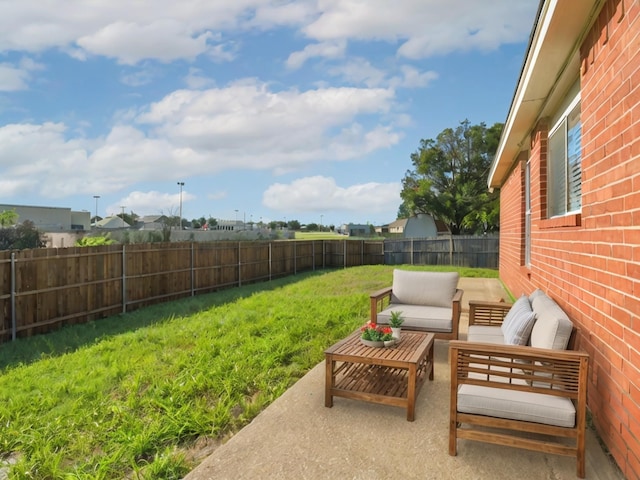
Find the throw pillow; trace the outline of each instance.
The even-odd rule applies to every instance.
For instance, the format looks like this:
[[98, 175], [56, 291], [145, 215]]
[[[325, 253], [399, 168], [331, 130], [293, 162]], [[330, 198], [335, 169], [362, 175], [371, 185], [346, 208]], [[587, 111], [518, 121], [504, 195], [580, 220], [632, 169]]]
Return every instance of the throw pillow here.
[[522, 295], [514, 304], [506, 315], [501, 327], [505, 343], [516, 345], [526, 345], [535, 322], [536, 316], [531, 307], [529, 299], [526, 295]]

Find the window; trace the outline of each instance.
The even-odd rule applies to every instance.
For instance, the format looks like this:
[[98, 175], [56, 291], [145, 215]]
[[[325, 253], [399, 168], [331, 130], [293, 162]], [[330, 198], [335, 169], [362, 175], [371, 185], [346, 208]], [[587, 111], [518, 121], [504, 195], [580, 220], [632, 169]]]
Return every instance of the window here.
[[557, 122], [549, 133], [548, 148], [548, 217], [565, 215], [571, 213], [579, 213], [581, 209], [581, 136], [580, 103], [580, 98], [578, 94], [562, 114]]

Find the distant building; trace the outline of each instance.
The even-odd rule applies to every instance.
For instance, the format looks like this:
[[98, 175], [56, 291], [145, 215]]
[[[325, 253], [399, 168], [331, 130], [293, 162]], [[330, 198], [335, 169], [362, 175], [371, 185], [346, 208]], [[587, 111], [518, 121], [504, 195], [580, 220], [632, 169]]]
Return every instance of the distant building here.
[[247, 230], [246, 226], [244, 222], [239, 220], [218, 220], [216, 226], [209, 226], [207, 230], [214, 231], [238, 231]]
[[375, 231], [380, 234], [386, 233], [407, 238], [422, 238], [433, 237], [444, 234], [449, 234], [450, 231], [445, 222], [435, 219], [430, 214], [418, 214], [415, 216], [407, 218], [399, 219], [387, 225], [376, 227]]
[[348, 224], [344, 224], [340, 229], [340, 233], [344, 235], [353, 236], [371, 236], [371, 226], [368, 224], [354, 224], [350, 223]]
[[130, 226], [125, 220], [120, 217], [116, 216], [108, 216], [101, 220], [96, 223], [96, 228], [101, 229], [114, 229], [129, 228]]
[[[148, 216], [143, 216], [136, 226], [141, 230], [161, 230], [168, 224], [169, 220], [168, 216], [162, 215], [150, 215]], [[176, 223], [177, 226], [177, 220]]]
[[73, 211], [69, 208], [57, 207], [32, 206], [0, 204], [0, 212], [14, 210], [18, 216], [18, 224], [28, 220], [32, 222], [38, 230], [45, 232], [74, 231], [90, 230], [91, 226], [91, 214], [87, 211]]

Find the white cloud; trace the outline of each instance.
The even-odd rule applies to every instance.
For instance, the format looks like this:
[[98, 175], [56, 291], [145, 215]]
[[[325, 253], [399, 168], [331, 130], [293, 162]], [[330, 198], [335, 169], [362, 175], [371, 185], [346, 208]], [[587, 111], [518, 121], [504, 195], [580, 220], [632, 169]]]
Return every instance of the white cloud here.
[[[115, 215], [121, 213], [123, 205], [126, 213], [133, 212], [140, 216], [151, 215], [179, 215], [180, 193], [170, 194], [165, 192], [151, 191], [146, 192], [134, 191], [120, 199], [117, 203], [107, 206], [105, 211], [110, 215]], [[187, 203], [195, 199], [195, 196], [189, 194], [187, 190], [183, 190], [182, 194], [183, 212], [183, 217], [186, 215]]]
[[358, 85], [365, 85], [370, 88], [377, 87], [387, 87], [396, 88], [400, 87], [409, 88], [426, 87], [434, 80], [438, 78], [438, 74], [433, 71], [422, 72], [413, 66], [407, 65], [401, 65], [398, 69], [402, 75], [390, 76], [390, 73], [386, 71], [373, 66], [369, 60], [362, 58], [354, 58], [341, 65], [334, 66], [328, 70], [328, 74], [338, 77], [351, 84]]
[[44, 66], [29, 58], [26, 57], [21, 59], [18, 66], [16, 66], [10, 63], [0, 63], [0, 91], [16, 91], [28, 89], [28, 83], [31, 78], [33, 71], [43, 70]]
[[346, 42], [379, 40], [397, 45], [399, 56], [416, 59], [458, 51], [496, 49], [500, 44], [526, 40], [531, 26], [530, 21], [538, 4], [538, 0], [495, 0], [488, 2], [473, 0], [353, 0], [324, 0], [320, 2], [304, 0], [282, 2], [271, 0], [235, 0], [231, 2], [190, 0], [177, 2], [173, 0], [88, 2], [84, 0], [21, 0], [21, 2], [0, 2], [0, 51], [22, 51], [37, 52], [56, 47], [78, 59], [86, 58], [86, 54], [110, 56], [125, 64], [134, 64], [143, 59], [154, 59], [166, 62], [178, 59], [190, 59], [206, 53], [219, 60], [228, 61], [235, 56], [234, 48], [221, 42], [220, 33], [251, 29], [267, 30], [282, 26], [297, 28], [314, 43], [300, 51], [292, 53], [287, 62], [290, 68], [298, 68], [312, 57], [334, 58], [344, 53]]
[[121, 21], [107, 25], [95, 33], [77, 39], [77, 44], [88, 52], [117, 58], [120, 63], [133, 65], [144, 59], [154, 58], [161, 61], [168, 62], [182, 58], [194, 58], [208, 50], [207, 40], [212, 36], [212, 32], [206, 32], [195, 35], [188, 31], [183, 24], [173, 20], [158, 20], [152, 23], [143, 25], [135, 23]]
[[121, 123], [114, 126], [106, 136], [97, 138], [73, 137], [74, 133], [61, 123], [15, 124], [0, 127], [0, 169], [6, 177], [31, 185], [43, 196], [60, 198], [67, 195], [117, 192], [135, 183], [173, 180], [177, 172], [186, 177], [209, 175], [228, 170], [269, 170], [277, 174], [296, 170], [316, 162], [341, 161], [360, 158], [368, 153], [395, 145], [402, 136], [393, 126], [376, 123], [380, 115], [392, 115], [395, 99], [393, 91], [385, 89], [330, 88], [301, 91], [294, 89], [273, 92], [267, 84], [245, 79], [223, 88], [175, 91], [137, 114], [132, 110], [118, 114]]
[[310, 162], [329, 159], [338, 160], [356, 158], [371, 150], [396, 143], [399, 136], [390, 125], [381, 125], [365, 128], [355, 120], [360, 117], [383, 114], [393, 109], [394, 93], [386, 89], [324, 88], [301, 92], [294, 89], [275, 92], [269, 89], [268, 85], [252, 80], [244, 80], [222, 88], [214, 88], [202, 91], [180, 90], [153, 104], [137, 118], [139, 123], [151, 126], [154, 135], [167, 139], [176, 147], [189, 147], [206, 156], [206, 165], [197, 166], [211, 172], [227, 168], [231, 163], [238, 168], [291, 170]]
[[191, 67], [189, 71], [188, 75], [185, 76], [184, 80], [189, 89], [198, 90], [211, 86], [215, 84], [214, 80], [210, 78], [205, 76], [200, 69], [195, 68]]
[[325, 42], [308, 45], [301, 51], [294, 52], [290, 54], [286, 62], [287, 67], [291, 69], [299, 69], [308, 59], [316, 57], [329, 58], [338, 58], [344, 56], [346, 47], [346, 43], [342, 41], [340, 42]]
[[[326, 0], [322, 3], [320, 14], [315, 21], [304, 26], [302, 30], [311, 39], [320, 42], [342, 40], [381, 40], [395, 44], [399, 43], [398, 55], [410, 58], [424, 58], [435, 55], [442, 55], [453, 51], [488, 50], [497, 48], [500, 44], [526, 40], [531, 27], [531, 18], [538, 4], [537, 0], [520, 1], [506, 0], [494, 0], [490, 2], [480, 2], [476, 0], [399, 0], [391, 2], [387, 0]], [[512, 23], [505, 23], [504, 18], [514, 19]]]
[[382, 183], [371, 182], [344, 187], [338, 186], [332, 177], [314, 176], [295, 180], [289, 184], [276, 183], [268, 187], [263, 196], [263, 204], [267, 207], [279, 211], [285, 211], [293, 213], [338, 211], [343, 212], [367, 212], [373, 214], [385, 213], [390, 214], [395, 214], [401, 202], [400, 196], [401, 186], [400, 182]]

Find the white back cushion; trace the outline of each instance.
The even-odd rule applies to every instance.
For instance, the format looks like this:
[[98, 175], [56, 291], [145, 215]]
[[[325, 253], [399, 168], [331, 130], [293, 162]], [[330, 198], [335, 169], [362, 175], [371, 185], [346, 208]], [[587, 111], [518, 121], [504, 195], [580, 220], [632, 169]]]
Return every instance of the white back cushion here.
[[391, 302], [397, 304], [424, 305], [451, 308], [452, 300], [457, 288], [459, 276], [457, 272], [432, 272], [410, 271], [395, 269], [393, 275], [392, 297]]
[[535, 296], [532, 303], [533, 310], [536, 314], [537, 318], [535, 323], [531, 332], [531, 346], [535, 347], [560, 350], [566, 350], [572, 331], [573, 325], [564, 311], [558, 306], [556, 302], [545, 294]]

